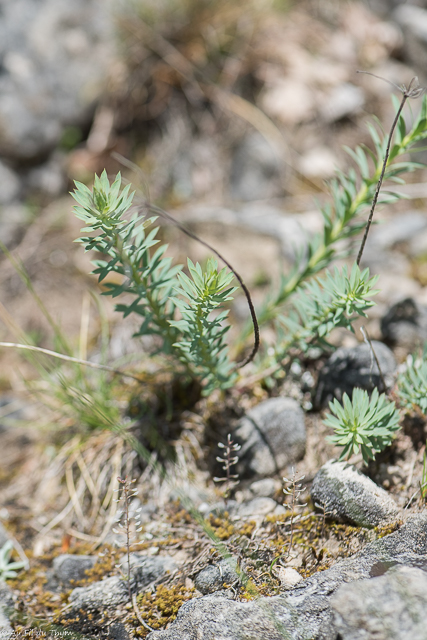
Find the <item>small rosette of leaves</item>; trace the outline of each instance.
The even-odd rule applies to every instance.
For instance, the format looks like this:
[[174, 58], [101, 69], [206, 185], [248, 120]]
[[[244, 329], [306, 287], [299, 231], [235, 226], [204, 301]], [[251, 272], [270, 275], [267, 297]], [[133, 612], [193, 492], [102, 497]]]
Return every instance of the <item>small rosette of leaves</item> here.
[[395, 407], [395, 403], [388, 401], [385, 394], [379, 395], [378, 390], [374, 389], [370, 399], [366, 391], [356, 388], [353, 392], [351, 401], [347, 394], [343, 394], [343, 402], [342, 406], [336, 399], [329, 404], [331, 414], [324, 421], [325, 425], [334, 429], [335, 435], [327, 437], [330, 442], [343, 448], [340, 459], [349, 458], [360, 450], [366, 465], [377, 453], [382, 451], [391, 443], [396, 431], [399, 429], [399, 412]]
[[424, 350], [423, 358], [417, 359], [412, 355], [408, 360], [407, 370], [398, 376], [397, 386], [397, 392], [400, 403], [405, 408], [413, 410], [419, 408], [425, 415], [427, 412], [427, 351]]
[[10, 562], [10, 560], [13, 548], [13, 543], [9, 540], [0, 548], [0, 582], [6, 580], [10, 578], [14, 578], [18, 575], [16, 571], [25, 567], [26, 563], [22, 561]]
[[318, 345], [324, 347], [329, 345], [326, 338], [334, 328], [343, 327], [353, 331], [352, 322], [359, 316], [366, 317], [366, 310], [375, 304], [370, 298], [377, 294], [378, 290], [374, 289], [378, 276], [369, 277], [369, 268], [361, 271], [355, 262], [350, 273], [346, 265], [341, 269], [335, 268], [333, 273], [327, 271], [324, 277], [319, 277], [303, 285], [293, 302], [294, 309], [290, 313], [288, 317], [280, 316], [279, 321], [281, 327], [285, 329], [279, 350], [284, 355], [288, 348], [295, 346], [305, 352], [309, 346]]
[[223, 324], [228, 314], [228, 310], [221, 310], [225, 302], [232, 300], [232, 295], [237, 287], [230, 286], [234, 276], [224, 268], [219, 272], [217, 261], [209, 258], [204, 272], [198, 262], [195, 266], [192, 261], [188, 258], [188, 267], [191, 277], [181, 272], [177, 276], [180, 286], [174, 288], [178, 297], [172, 299], [175, 306], [180, 310], [181, 320], [171, 321], [171, 325], [183, 335], [173, 346], [180, 352], [183, 361], [191, 363], [192, 368], [203, 382], [203, 390], [206, 395], [216, 387], [227, 388], [233, 383], [235, 376], [229, 374], [232, 366], [228, 358], [227, 347], [224, 338], [230, 326]]

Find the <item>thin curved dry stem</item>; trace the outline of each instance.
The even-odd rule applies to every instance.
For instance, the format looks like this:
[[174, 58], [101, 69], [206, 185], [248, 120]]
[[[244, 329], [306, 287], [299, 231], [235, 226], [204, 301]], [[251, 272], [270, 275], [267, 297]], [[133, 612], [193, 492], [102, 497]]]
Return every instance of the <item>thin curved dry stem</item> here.
[[65, 474], [66, 484], [73, 506], [76, 515], [83, 530], [87, 527], [87, 520], [83, 513], [83, 509], [79, 498], [84, 496], [85, 486], [84, 478], [81, 476], [78, 481], [78, 494], [74, 482], [73, 467], [75, 460], [75, 453], [67, 462], [65, 469]]
[[[186, 235], [200, 244], [216, 255], [220, 261], [224, 263], [229, 270], [233, 273], [245, 295], [250, 312], [254, 333], [254, 342], [252, 350], [250, 354], [240, 362], [236, 363], [235, 368], [241, 368], [253, 360], [260, 347], [260, 335], [259, 326], [253, 302], [248, 288], [241, 277], [226, 258], [211, 245], [202, 239], [186, 227], [170, 214], [163, 209], [151, 203], [147, 195], [144, 196], [145, 202], [141, 207], [144, 211], [149, 211], [162, 217], [170, 222]], [[143, 184], [146, 182], [142, 171], [139, 167], [119, 154], [114, 151], [113, 157], [138, 175], [143, 177]]]
[[388, 162], [393, 135], [403, 109], [408, 98], [417, 98], [421, 96], [425, 89], [419, 86], [417, 77], [413, 77], [410, 82], [407, 88], [404, 84], [400, 87], [387, 80], [369, 72], [363, 72], [387, 82], [402, 92], [402, 97], [401, 102], [390, 129], [384, 158], [381, 172], [374, 195], [370, 212], [356, 261], [358, 266], [360, 263], [372, 222], [374, 213], [383, 181]]
[[96, 363], [66, 355], [47, 349], [26, 344], [6, 342], [0, 342], [0, 347], [20, 349], [25, 350], [42, 353], [46, 355], [51, 356], [66, 361], [96, 369], [110, 372], [123, 377], [131, 378], [139, 382], [145, 382], [140, 378], [132, 374], [114, 368], [107, 365]]

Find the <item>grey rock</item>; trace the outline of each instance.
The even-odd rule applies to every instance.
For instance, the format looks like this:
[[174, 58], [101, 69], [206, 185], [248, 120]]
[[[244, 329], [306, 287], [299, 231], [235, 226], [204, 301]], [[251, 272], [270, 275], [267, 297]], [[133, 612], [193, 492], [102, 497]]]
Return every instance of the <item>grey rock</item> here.
[[123, 623], [117, 622], [110, 625], [108, 629], [108, 638], [112, 640], [129, 640], [129, 635]]
[[25, 225], [28, 219], [28, 211], [20, 203], [11, 203], [0, 208], [0, 237], [2, 241], [8, 248], [11, 248], [21, 239]]
[[397, 7], [403, 4], [416, 4], [414, 5], [422, 4], [424, 0], [405, 0], [367, 0], [367, 3], [370, 9], [377, 13], [381, 16], [390, 19], [390, 15], [393, 10]]
[[[168, 573], [173, 573], [178, 567], [171, 556], [149, 556], [139, 553], [130, 553], [130, 559], [131, 573], [134, 589], [140, 591], [163, 576]], [[126, 567], [127, 557], [126, 555], [121, 558], [122, 568], [126, 574]]]
[[282, 589], [286, 590], [290, 590], [303, 580], [302, 576], [294, 569], [290, 567], [284, 568], [286, 567], [280, 566], [278, 568], [274, 567], [274, 573], [280, 581]]
[[406, 298], [393, 305], [381, 319], [381, 330], [383, 338], [393, 344], [411, 350], [427, 340], [427, 306], [419, 304], [412, 298]]
[[220, 501], [210, 504], [207, 502], [202, 503], [198, 508], [198, 511], [203, 514], [204, 517], [206, 517], [210, 514], [221, 515], [227, 512], [230, 514], [235, 514], [239, 506], [237, 502], [229, 499], [227, 502], [224, 500]]
[[179, 500], [186, 509], [192, 502], [191, 506], [195, 505], [198, 506], [209, 499], [208, 493], [202, 488], [198, 487], [193, 483], [184, 481], [172, 489], [169, 496], [170, 501], [174, 501]]
[[243, 502], [239, 503], [235, 500], [219, 501], [212, 504], [204, 503], [200, 505], [198, 510], [206, 517], [210, 514], [221, 515], [228, 511], [233, 519], [247, 519], [252, 517], [263, 516], [273, 513], [278, 514], [286, 511], [283, 507], [274, 500], [268, 497], [259, 496], [255, 498], [251, 497]]
[[18, 196], [20, 191], [20, 180], [13, 170], [0, 161], [0, 205], [4, 205], [9, 204], [15, 200]]
[[0, 581], [0, 638], [3, 640], [8, 640], [16, 635], [15, 634], [11, 626], [8, 615], [9, 610], [13, 610], [15, 598], [12, 591], [6, 583]]
[[399, 515], [399, 510], [395, 502], [385, 490], [379, 487], [370, 479], [359, 472], [354, 466], [347, 463], [331, 460], [322, 466], [314, 478], [311, 490], [312, 501], [321, 505], [336, 519], [349, 522], [358, 526], [369, 528], [395, 521]]
[[[188, 601], [180, 609], [176, 620], [166, 631], [153, 632], [146, 636], [148, 640], [219, 640], [276, 640], [302, 637], [295, 634], [283, 634], [283, 628], [287, 633], [292, 614], [291, 608], [287, 606], [285, 599], [280, 597], [263, 598], [247, 603], [232, 601], [217, 593]], [[302, 626], [297, 619], [294, 623], [302, 630]]]
[[[177, 141], [171, 145], [171, 138], [175, 135], [168, 124], [167, 144], [169, 157], [165, 159], [165, 163], [170, 165], [170, 179], [174, 195], [181, 200], [186, 200], [196, 197], [200, 197], [217, 189], [223, 182], [223, 176], [221, 170], [223, 163], [223, 158], [215, 138], [206, 135], [194, 137], [188, 129], [188, 124], [184, 124], [180, 131], [181, 144], [175, 146]], [[157, 161], [162, 160], [159, 156]]]
[[297, 163], [297, 167], [300, 173], [309, 178], [316, 178], [325, 179], [330, 178], [334, 175], [339, 162], [337, 157], [328, 146], [317, 146], [308, 150], [300, 156]]
[[76, 587], [71, 593], [69, 599], [73, 609], [101, 609], [110, 607], [114, 607], [120, 604], [127, 602], [129, 598], [127, 583], [122, 579], [116, 576], [114, 576], [101, 581], [93, 583], [86, 587]]
[[224, 588], [224, 583], [230, 585], [236, 582], [239, 578], [239, 577], [236, 571], [237, 562], [235, 558], [227, 558], [222, 560], [216, 565], [211, 565], [200, 571], [196, 577], [194, 582], [196, 589], [205, 595], [215, 592]]
[[275, 495], [277, 491], [281, 489], [281, 484], [279, 481], [272, 478], [264, 478], [254, 482], [249, 486], [249, 490], [251, 494], [255, 497], [266, 497], [271, 498]]
[[406, 59], [413, 64], [415, 68], [423, 72], [427, 65], [427, 12], [426, 8], [417, 7], [410, 4], [400, 6], [393, 11], [392, 16], [402, 29], [404, 37], [404, 43], [403, 50]]
[[60, 196], [65, 190], [67, 183], [66, 169], [65, 165], [66, 161], [66, 157], [64, 153], [57, 151], [52, 154], [47, 162], [29, 171], [26, 177], [26, 185], [31, 191], [42, 192], [52, 197]]
[[87, 119], [93, 105], [104, 89], [114, 55], [114, 42], [113, 21], [110, 3], [96, 0], [4, 0], [1, 5], [2, 14], [0, 24], [0, 54], [2, 62], [2, 72], [0, 78], [0, 150], [3, 155], [19, 158], [36, 158], [57, 144], [64, 126], [71, 124], [79, 126]]
[[249, 411], [239, 422], [233, 434], [233, 438], [242, 446], [239, 452], [239, 461], [236, 466], [237, 472], [242, 477], [261, 477], [270, 476], [278, 473], [288, 465], [300, 460], [305, 453], [306, 435], [303, 411], [294, 399], [280, 397], [266, 400]]
[[141, 511], [138, 513], [140, 522], [143, 524], [147, 524], [152, 521], [154, 516], [158, 510], [158, 506], [153, 502], [150, 501], [140, 506]]
[[15, 597], [10, 587], [4, 582], [0, 581], [0, 607], [4, 607], [8, 608], [14, 606]]
[[279, 195], [283, 190], [281, 186], [281, 176], [283, 165], [278, 151], [260, 133], [250, 133], [240, 144], [236, 149], [231, 163], [230, 184], [230, 189], [232, 197], [237, 200], [248, 201], [270, 198]]
[[[335, 397], [340, 401], [345, 392], [350, 398], [355, 387], [371, 391], [377, 386], [382, 390], [382, 383], [379, 371], [371, 350], [368, 344], [364, 343], [354, 347], [340, 347], [326, 362], [320, 373], [315, 398], [315, 406], [322, 407]], [[372, 341], [372, 345], [379, 362], [387, 386], [392, 386], [393, 378], [397, 368], [396, 362], [392, 352], [386, 345], [378, 341]]]
[[73, 582], [81, 580], [86, 577], [86, 571], [92, 568], [98, 560], [97, 556], [78, 555], [66, 554], [62, 554], [54, 558], [52, 572], [50, 578], [51, 588], [56, 580], [61, 587], [66, 589], [73, 586]]
[[[128, 601], [129, 597], [127, 581], [116, 576], [114, 576], [84, 587], [75, 588], [70, 595], [70, 602], [74, 609], [101, 609], [105, 607], [113, 607]], [[149, 585], [169, 572], [171, 573], [178, 568], [172, 558], [168, 556], [148, 556], [137, 553], [130, 553], [131, 592], [139, 592]], [[124, 555], [121, 559], [123, 574], [127, 574], [127, 555]]]
[[335, 627], [341, 640], [425, 640], [427, 635], [427, 574], [421, 569], [403, 566], [391, 569], [383, 576], [368, 580], [361, 580], [341, 587], [331, 600]]
[[10, 624], [10, 621], [2, 607], [0, 605], [0, 638], [3, 640], [8, 640], [14, 636], [16, 637], [14, 632]]
[[331, 92], [327, 95], [326, 99], [320, 110], [320, 115], [324, 122], [329, 123], [335, 122], [358, 112], [363, 107], [365, 100], [363, 89], [349, 83], [343, 83], [333, 88]]
[[255, 516], [263, 516], [276, 512], [276, 509], [282, 509], [285, 513], [285, 509], [271, 498], [265, 497], [258, 497], [238, 505], [235, 514], [241, 518], [249, 518]]
[[273, 238], [279, 241], [282, 255], [292, 262], [300, 255], [306, 255], [308, 244], [308, 240], [310, 235], [301, 223], [301, 216], [285, 214], [282, 210], [265, 203], [250, 203], [243, 206], [241, 210], [235, 213], [235, 218], [236, 222], [239, 226], [246, 227], [259, 233]]
[[427, 539], [427, 514], [420, 514], [412, 518], [396, 532], [370, 544], [351, 558], [337, 562], [332, 568], [315, 574], [281, 596], [267, 598], [263, 597], [247, 603], [232, 601], [217, 593], [188, 601], [180, 609], [176, 620], [167, 630], [152, 632], [147, 636], [147, 640], [216, 640], [223, 638], [229, 640], [301, 640], [338, 640], [330, 598], [344, 584], [383, 575], [393, 566], [399, 564], [421, 568], [426, 567]]
[[407, 242], [418, 236], [427, 226], [427, 217], [418, 211], [409, 211], [374, 228], [367, 241], [365, 251], [375, 251], [393, 248], [397, 243]]
[[400, 251], [393, 249], [382, 249], [382, 247], [370, 245], [364, 252], [362, 257], [361, 264], [361, 269], [369, 268], [371, 273], [391, 274], [399, 276], [408, 272], [410, 268], [410, 262], [407, 256]]

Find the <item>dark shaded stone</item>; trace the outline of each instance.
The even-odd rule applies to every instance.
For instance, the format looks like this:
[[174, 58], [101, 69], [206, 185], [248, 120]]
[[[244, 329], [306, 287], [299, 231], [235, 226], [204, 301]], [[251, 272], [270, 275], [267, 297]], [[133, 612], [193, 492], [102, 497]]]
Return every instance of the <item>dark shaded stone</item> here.
[[112, 640], [129, 640], [129, 635], [125, 628], [124, 624], [118, 622], [110, 625], [108, 629], [108, 638]]
[[277, 474], [287, 466], [301, 459], [305, 453], [306, 437], [304, 414], [298, 403], [290, 398], [279, 397], [266, 400], [249, 411], [239, 422], [233, 434], [233, 438], [241, 445], [238, 462], [236, 468], [241, 478], [263, 477]]
[[415, 68], [423, 72], [427, 65], [427, 12], [426, 7], [414, 6], [414, 2], [402, 4], [395, 9], [392, 14], [393, 19], [398, 23], [402, 30], [404, 36], [403, 53], [406, 60], [413, 64]]
[[[380, 374], [375, 359], [369, 346], [364, 343], [354, 347], [341, 347], [333, 354], [325, 364], [320, 373], [314, 403], [317, 408], [324, 406], [334, 398], [341, 400], [344, 392], [351, 398], [353, 390], [356, 387], [371, 391], [377, 386], [380, 391], [384, 391]], [[372, 341], [372, 345], [378, 361], [387, 386], [392, 386], [393, 378], [397, 368], [396, 362], [392, 352], [386, 345], [378, 341]]]
[[233, 558], [227, 558], [222, 560], [216, 565], [211, 565], [202, 570], [196, 577], [194, 582], [197, 589], [205, 595], [215, 592], [224, 588], [224, 583], [230, 585], [236, 582], [239, 578], [239, 577], [235, 569], [236, 565], [236, 560]]
[[427, 340], [427, 306], [418, 304], [413, 298], [405, 298], [392, 306], [383, 317], [381, 320], [381, 331], [384, 339], [394, 345], [401, 346], [411, 350], [423, 343]]

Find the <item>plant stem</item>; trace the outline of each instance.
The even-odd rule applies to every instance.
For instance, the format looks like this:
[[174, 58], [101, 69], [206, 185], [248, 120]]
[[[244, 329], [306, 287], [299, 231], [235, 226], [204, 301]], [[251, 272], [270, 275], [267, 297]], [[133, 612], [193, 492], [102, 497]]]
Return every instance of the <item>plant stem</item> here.
[[412, 79], [408, 89], [404, 91], [400, 105], [393, 122], [389, 134], [385, 155], [380, 176], [376, 188], [370, 212], [356, 262], [359, 267], [372, 222], [374, 213], [384, 177], [389, 157], [392, 138], [402, 111], [407, 100], [410, 95], [410, 91], [412, 83]]
[[127, 581], [129, 600], [131, 603], [132, 597], [130, 583], [130, 533], [129, 510], [129, 484], [126, 475], [125, 479], [118, 477], [117, 479], [119, 483], [123, 485], [123, 491], [125, 507], [125, 521], [124, 526], [126, 533], [126, 541], [127, 563]]

